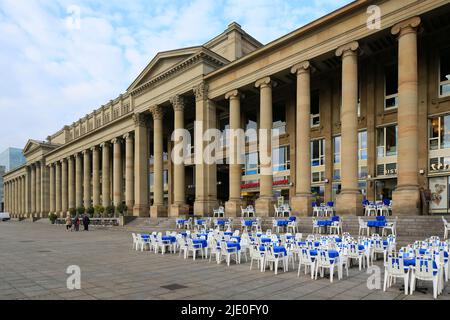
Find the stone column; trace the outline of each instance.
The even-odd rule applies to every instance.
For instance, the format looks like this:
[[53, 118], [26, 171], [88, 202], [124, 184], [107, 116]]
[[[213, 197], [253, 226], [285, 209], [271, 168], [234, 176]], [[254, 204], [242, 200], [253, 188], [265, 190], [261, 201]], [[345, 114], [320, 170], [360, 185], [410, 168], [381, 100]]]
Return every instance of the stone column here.
[[212, 214], [214, 208], [217, 207], [217, 189], [216, 164], [205, 163], [207, 159], [203, 159], [203, 152], [207, 143], [203, 139], [203, 135], [205, 131], [216, 127], [216, 108], [213, 102], [208, 99], [208, 87], [205, 83], [201, 83], [193, 88], [196, 101], [196, 121], [194, 131], [194, 137], [195, 141], [194, 145], [195, 153], [195, 193], [194, 214], [202, 216]]
[[50, 199], [49, 204], [49, 212], [51, 213], [55, 213], [56, 211], [55, 206], [56, 202], [55, 183], [55, 165], [53, 162], [49, 167], [49, 195]]
[[[170, 216], [175, 217], [188, 214], [189, 210], [189, 207], [186, 203], [186, 199], [185, 190], [186, 192], [185, 178], [184, 151], [180, 153], [173, 155], [179, 159], [175, 159], [173, 167], [173, 172], [174, 176], [173, 185], [174, 200], [173, 203], [170, 207]], [[177, 95], [169, 99], [174, 109], [174, 130], [179, 130], [174, 132], [177, 135], [174, 150], [185, 150], [186, 141], [180, 137], [184, 128], [184, 112], [185, 102], [182, 96]]]
[[291, 201], [293, 213], [303, 216], [308, 216], [311, 212], [311, 151], [310, 147], [311, 143], [310, 130], [310, 117], [311, 93], [310, 82], [311, 66], [309, 61], [304, 61], [292, 67], [291, 72], [297, 75], [296, 104], [296, 153], [295, 157], [296, 161], [295, 168], [295, 195]]
[[55, 213], [61, 217], [62, 217], [61, 213], [62, 205], [61, 200], [62, 192], [61, 175], [62, 177], [61, 170], [61, 162], [55, 162], [54, 167], [55, 165]]
[[68, 205], [69, 209], [71, 208], [75, 208], [76, 206], [75, 200], [76, 194], [75, 187], [76, 189], [75, 182], [75, 164], [74, 157], [70, 156], [67, 163], [68, 169]]
[[14, 181], [14, 211], [16, 214], [20, 214], [18, 207], [18, 182], [17, 177]]
[[78, 208], [83, 206], [83, 174], [82, 161], [81, 153], [77, 153], [75, 156], [75, 207]]
[[121, 139], [116, 138], [111, 141], [113, 145], [113, 202], [116, 207], [122, 203], [122, 192], [123, 188], [122, 185], [123, 177], [122, 164]]
[[23, 214], [22, 208], [22, 204], [21, 200], [22, 196], [21, 191], [22, 188], [21, 187], [22, 184], [21, 177], [18, 177], [17, 180], [17, 188], [18, 206], [18, 212], [19, 214]]
[[133, 119], [135, 123], [135, 148], [134, 152], [135, 170], [135, 180], [134, 178], [135, 186], [134, 188], [135, 192], [135, 203], [133, 209], [133, 216], [145, 217], [149, 215], [148, 197], [149, 191], [149, 176], [148, 172], [149, 162], [148, 139], [147, 121], [143, 114], [134, 114]]
[[125, 143], [125, 202], [127, 207], [128, 213], [132, 212], [134, 204], [134, 145], [134, 138], [132, 133], [128, 133], [123, 136]]
[[31, 170], [30, 166], [27, 166], [26, 168], [25, 181], [25, 210], [26, 215], [30, 215], [31, 211]]
[[30, 213], [32, 216], [35, 212], [36, 214], [36, 164], [34, 163], [32, 164], [31, 165], [31, 172], [30, 191], [31, 207]]
[[241, 127], [241, 110], [240, 101], [241, 95], [238, 90], [233, 90], [225, 95], [225, 99], [229, 100], [229, 115], [230, 113], [229, 124], [231, 132], [229, 136], [229, 144], [228, 148], [229, 152], [229, 199], [225, 204], [225, 212], [227, 216], [234, 217], [238, 216], [241, 212], [240, 208], [242, 204], [241, 197], [242, 165], [242, 156], [245, 151], [245, 140], [244, 133]]
[[27, 214], [26, 207], [26, 177], [25, 175], [21, 177], [21, 196], [22, 208], [22, 212], [23, 214]]
[[42, 164], [41, 162], [37, 162], [36, 165], [36, 181], [35, 179], [36, 186], [35, 190], [36, 208], [36, 213], [35, 217], [39, 217], [41, 213], [41, 168]]
[[69, 195], [68, 187], [69, 183], [68, 182], [68, 160], [66, 159], [62, 159], [61, 162], [61, 210], [61, 214], [64, 218], [67, 215], [69, 206], [68, 199], [68, 193]]
[[393, 35], [398, 35], [398, 97], [399, 101], [398, 110], [398, 141], [397, 164], [397, 187], [393, 194], [393, 210], [394, 214], [419, 214], [420, 210], [420, 198], [418, 176], [418, 152], [419, 148], [418, 139], [418, 76], [417, 41], [417, 29], [421, 22], [420, 17], [413, 17], [394, 26], [391, 31]]
[[151, 208], [150, 213], [151, 217], [159, 217], [167, 215], [167, 209], [164, 205], [164, 185], [163, 174], [164, 170], [163, 163], [163, 130], [162, 126], [163, 116], [163, 110], [161, 106], [155, 106], [150, 109], [153, 117], [153, 144], [154, 156], [153, 171], [154, 175], [153, 196], [153, 204]]
[[49, 168], [45, 165], [44, 161], [42, 161], [41, 168], [41, 191], [40, 195], [41, 199], [41, 203], [40, 218], [46, 218], [48, 217], [49, 209], [50, 193], [49, 195]]
[[357, 113], [358, 95], [358, 60], [357, 51], [359, 46], [358, 42], [355, 41], [340, 47], [336, 50], [336, 56], [342, 56], [342, 98], [341, 121], [341, 164], [341, 182], [342, 188], [340, 193], [336, 198], [336, 211], [338, 215], [356, 215], [362, 213], [362, 195], [358, 187], [358, 117]]
[[101, 204], [100, 199], [101, 190], [100, 189], [100, 152], [98, 147], [96, 146], [95, 146], [91, 148], [92, 152], [92, 179], [93, 207], [97, 206]]
[[273, 124], [272, 103], [272, 88], [273, 82], [270, 77], [266, 77], [255, 82], [255, 87], [260, 88], [260, 117], [259, 140], [260, 186], [260, 195], [255, 204], [255, 209], [258, 216], [273, 216], [275, 200], [273, 196], [273, 182], [272, 153], [272, 128]]
[[83, 203], [85, 208], [87, 209], [92, 206], [91, 199], [91, 161], [90, 150], [84, 150], [83, 153]]
[[110, 146], [109, 142], [105, 142], [101, 144], [102, 150], [102, 204], [105, 208], [111, 205], [111, 196], [110, 192], [111, 190], [110, 183], [111, 185], [110, 172]]

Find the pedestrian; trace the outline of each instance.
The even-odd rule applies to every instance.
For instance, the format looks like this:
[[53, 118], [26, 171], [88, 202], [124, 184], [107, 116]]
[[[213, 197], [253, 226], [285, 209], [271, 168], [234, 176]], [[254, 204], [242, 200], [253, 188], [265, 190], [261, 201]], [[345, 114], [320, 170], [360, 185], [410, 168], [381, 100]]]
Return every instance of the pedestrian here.
[[89, 231], [88, 228], [90, 223], [90, 219], [89, 219], [88, 215], [84, 215], [83, 220], [84, 231]]
[[80, 220], [78, 214], [75, 216], [74, 223], [74, 227], [75, 231], [79, 231]]
[[72, 230], [72, 219], [71, 219], [69, 214], [68, 214], [65, 220], [66, 224], [66, 231], [69, 231], [69, 228], [71, 232]]

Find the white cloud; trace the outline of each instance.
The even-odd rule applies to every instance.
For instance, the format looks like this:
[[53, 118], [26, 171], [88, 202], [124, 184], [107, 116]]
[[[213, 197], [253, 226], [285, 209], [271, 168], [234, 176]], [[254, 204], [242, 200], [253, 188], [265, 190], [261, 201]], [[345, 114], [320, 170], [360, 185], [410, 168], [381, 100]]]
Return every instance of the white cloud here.
[[[0, 79], [0, 113], [2, 117], [0, 136], [0, 151], [9, 146], [23, 147], [28, 138], [41, 139], [78, 119], [123, 92], [157, 52], [204, 43], [224, 30], [230, 21], [237, 21], [249, 33], [262, 42], [266, 43], [348, 2], [340, 0], [333, 2], [320, 0], [300, 1], [265, 0], [252, 1], [236, 0], [147, 1], [141, 0], [132, 1], [112, 0], [107, 1], [69, 0], [46, 1], [42, 0], [0, 0], [0, 67], [3, 75]], [[81, 29], [73, 30], [67, 27], [68, 7], [75, 4], [80, 7]]]

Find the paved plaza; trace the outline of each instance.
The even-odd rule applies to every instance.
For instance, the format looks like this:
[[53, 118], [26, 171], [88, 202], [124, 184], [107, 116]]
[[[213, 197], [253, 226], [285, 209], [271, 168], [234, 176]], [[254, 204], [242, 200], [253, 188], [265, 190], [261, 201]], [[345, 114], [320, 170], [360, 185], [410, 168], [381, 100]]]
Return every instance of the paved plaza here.
[[[309, 276], [302, 274], [298, 279], [296, 270], [276, 275], [268, 270], [262, 274], [256, 267], [250, 272], [248, 262], [228, 267], [224, 264], [209, 263], [201, 258], [195, 261], [191, 259], [185, 260], [177, 255], [169, 254], [164, 255], [131, 250], [131, 234], [123, 229], [94, 229], [89, 232], [66, 232], [63, 226], [54, 226], [43, 223], [17, 222], [0, 222], [0, 299], [176, 299], [228, 299], [379, 299], [432, 299], [431, 291], [425, 294], [417, 292], [412, 296], [406, 296], [400, 290], [400, 285], [395, 285], [386, 292], [368, 289], [366, 283], [369, 275], [355, 267], [351, 267], [349, 277], [331, 284], [328, 279], [311, 280]], [[66, 284], [67, 277], [66, 270], [69, 265], [78, 265], [81, 270], [81, 290], [68, 290]], [[438, 299], [450, 299], [449, 286]]]

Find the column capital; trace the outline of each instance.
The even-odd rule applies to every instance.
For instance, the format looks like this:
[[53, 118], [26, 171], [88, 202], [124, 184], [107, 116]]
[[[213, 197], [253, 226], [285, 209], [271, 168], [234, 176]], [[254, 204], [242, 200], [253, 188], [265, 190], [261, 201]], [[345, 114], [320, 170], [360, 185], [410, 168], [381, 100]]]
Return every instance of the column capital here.
[[185, 101], [184, 97], [177, 94], [177, 95], [172, 96], [169, 100], [172, 105], [175, 112], [178, 111], [183, 111], [185, 106]]
[[314, 68], [309, 61], [302, 61], [302, 62], [295, 64], [291, 69], [291, 73], [296, 74], [307, 73], [315, 70], [314, 69]]
[[240, 99], [242, 96], [241, 92], [237, 89], [233, 90], [225, 94], [225, 99], [230, 100], [236, 99]]
[[162, 107], [158, 105], [154, 105], [156, 106], [150, 107], [150, 111], [152, 115], [154, 120], [162, 120], [163, 118], [163, 114], [164, 112]]
[[125, 134], [122, 136], [123, 139], [128, 140], [133, 140], [134, 136], [135, 135], [131, 132], [129, 132]]
[[391, 28], [391, 32], [393, 35], [397, 35], [401, 36], [407, 33], [412, 32], [416, 32], [417, 28], [421, 23], [421, 19], [418, 15], [414, 17], [410, 18], [400, 22], [396, 24]]
[[112, 145], [113, 144], [119, 144], [121, 142], [121, 138], [119, 137], [117, 137], [111, 140]]
[[349, 54], [356, 55], [357, 51], [359, 47], [359, 43], [356, 41], [352, 41], [352, 42], [345, 44], [337, 48], [335, 53], [337, 57], [338, 56], [344, 56]]
[[209, 86], [204, 82], [199, 83], [201, 84], [196, 85], [193, 89], [196, 99], [196, 101], [202, 100], [206, 100], [207, 98]]
[[110, 143], [111, 142], [106, 141], [100, 144], [101, 149], [102, 148], [107, 147], [109, 147]]
[[261, 87], [259, 88], [267, 87], [271, 86], [274, 87], [277, 85], [276, 81], [272, 80], [269, 75], [266, 77], [265, 77], [256, 81], [255, 84], [255, 86], [256, 88]]
[[90, 154], [88, 153], [92, 150], [88, 149], [86, 149], [80, 152], [84, 155], [83, 156], [87, 154]]
[[133, 117], [133, 119], [135, 126], [140, 127], [147, 127], [147, 121], [145, 115], [142, 113], [134, 113], [132, 117]]

